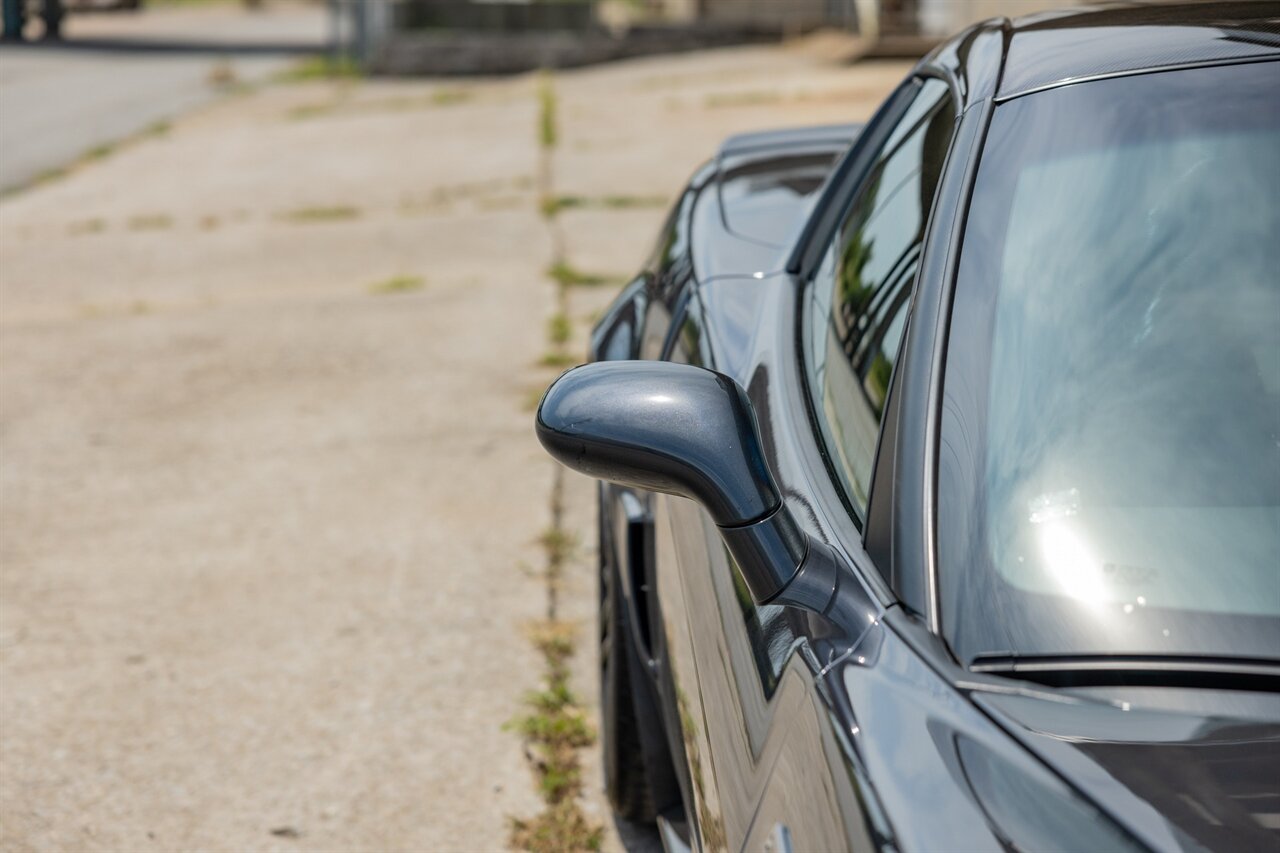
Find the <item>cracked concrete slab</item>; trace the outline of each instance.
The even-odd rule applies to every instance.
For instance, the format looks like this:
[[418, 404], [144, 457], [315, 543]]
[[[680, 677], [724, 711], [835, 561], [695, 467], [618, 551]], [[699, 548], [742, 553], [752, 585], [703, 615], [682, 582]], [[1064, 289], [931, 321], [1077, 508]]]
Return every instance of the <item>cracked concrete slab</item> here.
[[[552, 466], [533, 438], [526, 398], [556, 374], [538, 366], [556, 293], [543, 273], [552, 254], [532, 178], [537, 173], [536, 83], [525, 77], [505, 81], [316, 83], [276, 86], [211, 105], [174, 123], [170, 131], [78, 168], [61, 180], [0, 200], [0, 831], [0, 849], [498, 850], [506, 846], [508, 817], [534, 815], [540, 806], [517, 736], [503, 729], [541, 669], [523, 627], [540, 616], [538, 536], [547, 525]], [[752, 47], [557, 74], [561, 142], [554, 156], [559, 193], [670, 195], [725, 134], [759, 127], [865, 118], [905, 65], [831, 66], [801, 51]], [[589, 208], [565, 213], [570, 262], [592, 272], [626, 276], [649, 248], [663, 210]], [[568, 476], [566, 517], [582, 541], [565, 582], [562, 611], [581, 626], [574, 682], [595, 716], [593, 486]], [[606, 848], [653, 843], [642, 834], [612, 830], [594, 753], [587, 757], [588, 813], [610, 826]], [[573, 352], [584, 351], [588, 319], [612, 298], [608, 287], [572, 290]], [[387, 295], [370, 289], [391, 276], [421, 277], [421, 289]], [[340, 207], [354, 215], [288, 216]], [[718, 100], [741, 90], [777, 96]]]

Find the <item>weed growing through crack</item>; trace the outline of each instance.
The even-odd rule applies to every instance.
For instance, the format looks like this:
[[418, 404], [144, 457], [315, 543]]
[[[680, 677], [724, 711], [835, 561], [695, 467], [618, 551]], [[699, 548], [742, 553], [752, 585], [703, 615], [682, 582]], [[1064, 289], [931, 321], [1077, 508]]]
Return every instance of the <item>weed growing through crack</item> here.
[[302, 82], [320, 80], [357, 79], [363, 76], [356, 62], [349, 57], [312, 56], [302, 60], [276, 77], [279, 82]]
[[551, 219], [558, 215], [560, 211], [566, 209], [576, 206], [580, 198], [572, 196], [548, 196], [541, 197], [539, 204], [539, 209], [541, 214], [544, 218]]
[[[57, 181], [67, 176], [71, 172], [71, 167], [67, 166], [62, 166], [42, 170], [31, 182], [31, 186], [39, 186]], [[12, 191], [7, 191], [6, 194]]]
[[[511, 819], [509, 842], [513, 848], [539, 853], [598, 850], [603, 840], [603, 827], [588, 820], [578, 804], [582, 789], [580, 750], [593, 744], [596, 738], [569, 684], [569, 662], [575, 650], [573, 627], [558, 619], [558, 603], [562, 576], [575, 548], [576, 540], [563, 526], [563, 473], [556, 469], [550, 499], [552, 524], [539, 539], [547, 561], [543, 577], [546, 599], [545, 621], [534, 629], [530, 638], [542, 657], [545, 665], [543, 687], [525, 696], [526, 713], [508, 725], [521, 734], [527, 755], [535, 770], [544, 807], [536, 817]], [[551, 274], [556, 283], [557, 311], [548, 321], [547, 333], [551, 348], [541, 361], [546, 366], [565, 366], [575, 361], [565, 348], [572, 336], [566, 275], [571, 270], [564, 258], [563, 240], [554, 217], [560, 206], [554, 202], [551, 153], [557, 143], [556, 102], [550, 75], [544, 71], [539, 82], [539, 141], [541, 153], [537, 187], [552, 244], [552, 268], [562, 275]], [[535, 408], [543, 393], [541, 389], [527, 395], [526, 406]]]
[[292, 120], [305, 120], [327, 115], [335, 110], [335, 104], [331, 102], [326, 102], [322, 103], [311, 103], [298, 105], [291, 108], [287, 113], [287, 117]]
[[435, 90], [426, 95], [398, 96], [370, 99], [353, 99], [352, 81], [346, 78], [328, 100], [297, 105], [287, 111], [286, 117], [291, 120], [305, 120], [327, 116], [339, 112], [353, 114], [391, 113], [449, 107], [470, 102], [476, 95], [471, 89], [461, 87], [450, 87]]
[[665, 196], [609, 195], [597, 197], [590, 197], [574, 195], [548, 195], [540, 200], [540, 212], [548, 219], [553, 218], [563, 211], [572, 209], [595, 208], [610, 210], [623, 210], [666, 207], [670, 201]]
[[370, 286], [369, 291], [377, 295], [387, 295], [411, 292], [421, 290], [425, 285], [425, 280], [419, 276], [399, 275], [376, 283]]
[[65, 178], [77, 170], [106, 159], [126, 148], [146, 139], [164, 137], [171, 129], [171, 124], [166, 119], [153, 123], [142, 130], [123, 138], [96, 145], [84, 151], [72, 162], [42, 171], [26, 182], [0, 190], [0, 197], [12, 195], [29, 188], [46, 184]]
[[132, 217], [128, 222], [128, 226], [130, 230], [144, 231], [149, 230], [164, 230], [172, 227], [173, 221], [170, 216], [163, 214], [147, 214]]
[[72, 223], [68, 226], [68, 233], [75, 235], [82, 235], [99, 233], [106, 229], [106, 223], [104, 219], [96, 217], [90, 219], [77, 221]]
[[540, 76], [538, 89], [539, 107], [539, 141], [542, 148], [549, 149], [556, 147], [558, 139], [556, 110], [557, 106], [557, 100], [550, 72], [544, 71]]
[[90, 162], [104, 159], [108, 157], [117, 150], [117, 144], [114, 142], [108, 142], [93, 146], [82, 155], [82, 162]]
[[476, 206], [482, 211], [498, 211], [513, 210], [523, 208], [525, 204], [525, 199], [520, 196], [497, 196], [499, 197], [481, 198], [476, 200]]
[[576, 539], [572, 534], [557, 527], [550, 527], [542, 534], [539, 541], [547, 556], [548, 574], [551, 579], [558, 581], [560, 574], [576, 547]]
[[716, 93], [709, 95], [704, 99], [704, 106], [710, 109], [755, 106], [778, 103], [783, 99], [781, 93], [769, 91], [747, 91], [739, 92]]
[[575, 651], [574, 627], [554, 618], [531, 629], [531, 640], [543, 657], [546, 668], [544, 688], [527, 694], [524, 700], [528, 713], [510, 722], [509, 727], [520, 734], [537, 773], [539, 790], [547, 808], [536, 818], [511, 820], [511, 843], [513, 847], [537, 853], [572, 850], [599, 850], [604, 830], [586, 819], [575, 801], [582, 791], [581, 766], [577, 751], [595, 744], [595, 732], [586, 719], [569, 684], [569, 662]]
[[625, 195], [606, 195], [599, 200], [600, 205], [606, 208], [613, 209], [658, 208], [665, 208], [669, 203], [669, 199], [664, 196], [656, 195], [647, 196]]
[[571, 336], [572, 331], [570, 318], [564, 312], [559, 312], [551, 317], [548, 323], [548, 337], [553, 344], [557, 346], [563, 346], [567, 344]]
[[595, 273], [589, 273], [578, 269], [566, 261], [561, 260], [552, 264], [546, 271], [546, 275], [562, 287], [592, 287], [625, 283], [622, 278], [615, 276], [608, 276]]
[[550, 350], [541, 357], [538, 362], [539, 366], [544, 367], [562, 370], [579, 364], [579, 359], [568, 353], [560, 350]]
[[600, 826], [590, 823], [572, 799], [567, 799], [550, 807], [537, 818], [526, 821], [512, 820], [511, 842], [514, 847], [534, 853], [560, 853], [564, 851], [599, 850], [603, 839], [603, 831]]
[[437, 106], [449, 106], [468, 102], [474, 98], [475, 93], [468, 89], [457, 87], [440, 89], [433, 92], [430, 97], [430, 102]]
[[312, 223], [353, 220], [360, 216], [360, 209], [347, 205], [334, 205], [330, 206], [313, 206], [296, 209], [282, 214], [282, 218], [292, 222], [305, 224]]

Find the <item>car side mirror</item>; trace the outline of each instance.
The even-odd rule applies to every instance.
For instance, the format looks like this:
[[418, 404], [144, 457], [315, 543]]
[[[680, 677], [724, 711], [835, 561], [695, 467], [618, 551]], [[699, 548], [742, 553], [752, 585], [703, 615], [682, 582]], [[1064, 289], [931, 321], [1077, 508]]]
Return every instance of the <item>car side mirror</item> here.
[[811, 544], [787, 508], [764, 457], [755, 414], [744, 390], [732, 378], [700, 367], [656, 361], [606, 361], [584, 365], [566, 372], [547, 390], [537, 411], [536, 432], [545, 449], [562, 464], [585, 475], [617, 484], [686, 497], [699, 502], [710, 514], [735, 560], [757, 605], [773, 600], [796, 575], [805, 560]]

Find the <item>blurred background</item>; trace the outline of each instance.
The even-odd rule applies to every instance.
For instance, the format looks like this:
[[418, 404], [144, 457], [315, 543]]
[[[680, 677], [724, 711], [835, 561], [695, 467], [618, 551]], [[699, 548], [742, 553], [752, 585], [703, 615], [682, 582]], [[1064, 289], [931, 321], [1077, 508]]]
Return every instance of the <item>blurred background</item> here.
[[862, 120], [939, 38], [985, 16], [1028, 12], [1049, 4], [994, 0], [666, 0], [234, 2], [211, 0], [4, 0], [0, 52], [0, 850], [351, 850], [656, 849], [645, 828], [615, 825], [602, 796], [596, 743], [594, 485], [557, 469], [532, 437], [532, 410], [547, 383], [584, 356], [589, 327], [642, 262], [682, 182], [732, 132]]

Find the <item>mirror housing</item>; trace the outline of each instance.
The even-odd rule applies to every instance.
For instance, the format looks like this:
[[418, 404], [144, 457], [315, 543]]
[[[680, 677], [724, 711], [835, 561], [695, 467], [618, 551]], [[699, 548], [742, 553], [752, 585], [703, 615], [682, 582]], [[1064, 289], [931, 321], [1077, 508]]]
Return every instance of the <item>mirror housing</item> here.
[[773, 600], [799, 572], [811, 546], [785, 503], [764, 457], [754, 412], [743, 389], [731, 377], [698, 367], [658, 361], [604, 361], [581, 366], [564, 373], [545, 393], [536, 416], [536, 434], [546, 450], [563, 465], [586, 475], [625, 486], [693, 498], [708, 511], [736, 562], [757, 605]]

